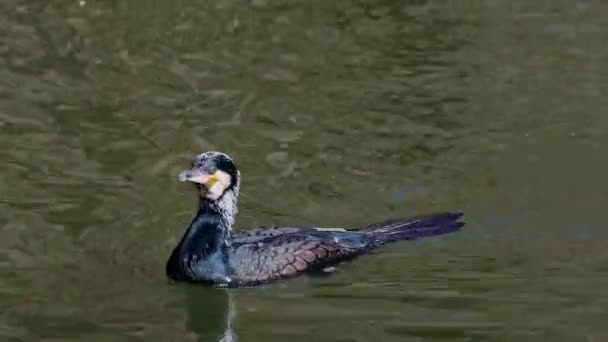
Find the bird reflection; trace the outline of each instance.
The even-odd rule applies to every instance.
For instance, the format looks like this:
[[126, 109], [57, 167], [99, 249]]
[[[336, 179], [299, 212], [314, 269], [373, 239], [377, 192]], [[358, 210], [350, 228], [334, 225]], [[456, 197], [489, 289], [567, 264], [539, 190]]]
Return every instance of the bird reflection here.
[[234, 298], [234, 294], [228, 293], [230, 292], [225, 291], [228, 299], [228, 311], [226, 315], [225, 322], [225, 329], [223, 334], [219, 340], [221, 342], [235, 342], [238, 340], [233, 328], [234, 320], [235, 322], [237, 312], [236, 308], [236, 304]]
[[234, 330], [234, 325], [237, 315], [237, 310], [234, 296], [236, 295], [225, 289], [198, 287], [192, 287], [187, 289], [186, 296], [186, 307], [188, 318], [187, 325], [188, 329], [197, 335], [197, 340], [203, 342], [213, 341], [224, 342], [234, 342], [239, 341]]

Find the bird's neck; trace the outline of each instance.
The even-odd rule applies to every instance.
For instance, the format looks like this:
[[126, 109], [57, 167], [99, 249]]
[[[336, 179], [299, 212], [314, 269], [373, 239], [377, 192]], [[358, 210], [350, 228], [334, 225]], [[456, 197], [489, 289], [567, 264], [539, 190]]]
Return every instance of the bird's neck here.
[[225, 219], [220, 213], [207, 207], [201, 206], [185, 234], [181, 242], [180, 254], [184, 257], [203, 259], [219, 251], [226, 243], [229, 232], [229, 228], [226, 224]]
[[201, 257], [214, 253], [229, 243], [230, 232], [234, 223], [237, 210], [236, 199], [236, 194], [233, 192], [227, 192], [218, 201], [213, 201], [206, 199], [201, 199], [199, 203], [199, 207], [198, 211], [182, 241], [182, 249], [183, 253], [194, 255]]
[[174, 278], [183, 278], [184, 276], [190, 278], [196, 277], [196, 268], [204, 263], [210, 272], [222, 272], [223, 264], [227, 257], [227, 247], [229, 246], [230, 230], [234, 222], [234, 216], [236, 213], [235, 206], [229, 206], [219, 201], [215, 201], [201, 200], [198, 211], [179, 244], [172, 253], [167, 265], [167, 273]]
[[222, 229], [226, 231], [226, 237], [228, 237], [230, 231], [232, 230], [238, 210], [237, 204], [238, 196], [238, 188], [226, 192], [221, 198], [216, 201], [214, 201], [207, 199], [201, 199], [199, 203], [199, 214], [215, 215], [218, 219], [217, 223]]

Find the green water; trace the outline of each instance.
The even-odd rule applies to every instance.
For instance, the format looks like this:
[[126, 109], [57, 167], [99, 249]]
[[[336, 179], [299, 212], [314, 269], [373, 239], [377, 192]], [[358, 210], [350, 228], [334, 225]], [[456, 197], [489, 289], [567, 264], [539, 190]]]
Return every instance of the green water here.
[[[328, 341], [602, 341], [608, 337], [607, 162], [608, 7], [598, 1], [268, 1], [69, 1], [7, 0], [0, 3], [0, 341], [220, 341]], [[244, 177], [237, 229], [269, 224], [311, 224], [346, 227], [438, 210], [465, 210], [467, 229], [450, 236], [392, 245], [342, 267], [331, 277], [294, 279], [262, 288], [225, 291], [167, 283], [163, 263], [194, 213], [195, 193], [175, 178], [190, 156], [213, 148], [233, 155]]]

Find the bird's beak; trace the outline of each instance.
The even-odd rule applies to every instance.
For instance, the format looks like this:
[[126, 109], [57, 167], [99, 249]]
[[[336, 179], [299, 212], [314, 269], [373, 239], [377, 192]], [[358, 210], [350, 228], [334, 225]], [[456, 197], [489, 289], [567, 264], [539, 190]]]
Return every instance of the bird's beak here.
[[200, 184], [204, 185], [208, 190], [218, 181], [218, 177], [215, 175], [211, 175], [205, 172], [195, 169], [190, 170], [186, 170], [179, 173], [178, 177], [181, 182], [191, 182]]

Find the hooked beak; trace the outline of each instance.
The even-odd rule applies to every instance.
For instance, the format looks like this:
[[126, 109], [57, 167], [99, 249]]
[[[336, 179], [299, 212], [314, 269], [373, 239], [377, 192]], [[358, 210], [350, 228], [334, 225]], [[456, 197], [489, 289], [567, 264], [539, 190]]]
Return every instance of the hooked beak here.
[[207, 173], [197, 169], [193, 169], [191, 170], [186, 170], [179, 173], [178, 177], [181, 182], [190, 182], [204, 185], [208, 190], [220, 179], [215, 175], [211, 175]]

